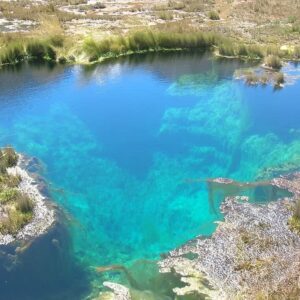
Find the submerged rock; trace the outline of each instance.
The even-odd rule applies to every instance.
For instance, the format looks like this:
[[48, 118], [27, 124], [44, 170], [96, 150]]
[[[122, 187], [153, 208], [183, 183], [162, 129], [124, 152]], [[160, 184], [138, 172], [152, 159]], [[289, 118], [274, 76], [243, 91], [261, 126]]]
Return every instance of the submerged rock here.
[[[174, 292], [178, 295], [204, 294], [207, 298], [218, 299], [231, 299], [238, 296], [242, 299], [253, 299], [257, 297], [286, 297], [292, 297], [299, 294], [298, 284], [300, 277], [300, 236], [289, 227], [288, 223], [293, 214], [293, 207], [300, 194], [300, 173], [274, 179], [269, 183], [277, 187], [286, 189], [294, 195], [263, 205], [249, 203], [247, 197], [227, 197], [221, 207], [225, 217], [224, 222], [219, 222], [218, 228], [211, 237], [204, 239], [200, 237], [185, 245], [169, 253], [167, 258], [159, 262], [161, 272], [172, 272], [178, 274], [183, 282], [188, 284], [183, 288], [175, 288]], [[191, 259], [187, 258], [190, 253], [194, 254]]]

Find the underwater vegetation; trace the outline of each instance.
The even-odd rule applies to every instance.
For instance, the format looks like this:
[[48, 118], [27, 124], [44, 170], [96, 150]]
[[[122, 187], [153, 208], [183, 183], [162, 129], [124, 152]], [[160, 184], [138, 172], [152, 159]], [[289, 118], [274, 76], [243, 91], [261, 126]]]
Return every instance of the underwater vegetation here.
[[[210, 235], [216, 227], [214, 222], [223, 219], [218, 207], [225, 197], [236, 193], [250, 196], [252, 202], [267, 202], [274, 196], [279, 197], [283, 193], [268, 185], [250, 187], [242, 182], [257, 180], [266, 181], [279, 173], [297, 169], [300, 157], [299, 129], [298, 119], [289, 111], [288, 123], [266, 112], [278, 110], [281, 114], [287, 114], [284, 108], [291, 107], [297, 112], [297, 105], [293, 102], [284, 107], [281, 93], [295, 92], [295, 87], [289, 86], [286, 90], [275, 93], [269, 87], [252, 89], [233, 80], [227, 65], [218, 60], [208, 60], [201, 58], [183, 62], [194, 71], [178, 70], [179, 59], [175, 57], [176, 69], [165, 65], [153, 57], [145, 62], [140, 58], [141, 67], [137, 67], [133, 61], [111, 65], [107, 61], [104, 69], [91, 68], [88, 81], [79, 66], [64, 68], [61, 73], [53, 71], [54, 75], [48, 82], [45, 69], [41, 66], [35, 78], [22, 77], [24, 84], [17, 87], [13, 95], [3, 92], [0, 97], [1, 135], [1, 144], [12, 144], [20, 151], [39, 158], [45, 166], [43, 173], [51, 185], [51, 196], [62, 207], [69, 217], [68, 228], [72, 236], [74, 255], [92, 274], [93, 286], [99, 287], [104, 280], [126, 283], [139, 298], [147, 290], [151, 291], [149, 297], [172, 298], [171, 288], [158, 285], [165, 280], [156, 275], [155, 267], [142, 260], [155, 260], [168, 251], [199, 235]], [[217, 177], [232, 178], [238, 183], [224, 187], [208, 180]], [[145, 49], [148, 44], [140, 37], [136, 37], [135, 42]], [[39, 82], [41, 88], [29, 89]], [[139, 267], [132, 267], [139, 261]]]

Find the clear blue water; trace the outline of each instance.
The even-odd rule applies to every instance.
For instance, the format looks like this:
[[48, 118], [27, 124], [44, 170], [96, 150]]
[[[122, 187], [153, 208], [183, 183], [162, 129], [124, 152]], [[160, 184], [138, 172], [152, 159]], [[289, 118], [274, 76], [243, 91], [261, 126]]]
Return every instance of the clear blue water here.
[[[199, 235], [210, 235], [215, 228], [214, 221], [221, 218], [220, 213], [214, 213], [209, 200], [205, 179], [216, 177], [230, 177], [240, 181], [266, 179], [281, 172], [297, 169], [300, 161], [300, 121], [299, 82], [275, 92], [272, 87], [248, 87], [233, 78], [233, 72], [244, 65], [235, 61], [219, 62], [207, 56], [188, 54], [137, 57], [92, 67], [73, 66], [69, 67], [23, 66], [17, 69], [3, 69], [0, 73], [0, 145], [12, 144], [19, 151], [39, 158], [44, 166], [44, 175], [51, 184], [53, 199], [62, 206], [69, 217], [75, 256], [85, 266], [89, 267], [113, 264], [129, 265], [140, 259], [157, 259], [163, 253]], [[260, 200], [256, 194], [254, 201]]]

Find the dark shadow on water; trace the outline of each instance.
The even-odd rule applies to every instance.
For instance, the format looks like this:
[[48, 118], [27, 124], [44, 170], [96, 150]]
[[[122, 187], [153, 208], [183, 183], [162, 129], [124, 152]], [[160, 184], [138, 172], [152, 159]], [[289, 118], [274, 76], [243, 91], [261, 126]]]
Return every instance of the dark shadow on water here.
[[11, 300], [78, 300], [82, 299], [89, 293], [90, 285], [88, 274], [76, 261], [73, 256], [69, 234], [64, 225], [61, 223], [55, 225], [49, 232], [31, 242], [14, 244], [0, 247], [0, 299]]

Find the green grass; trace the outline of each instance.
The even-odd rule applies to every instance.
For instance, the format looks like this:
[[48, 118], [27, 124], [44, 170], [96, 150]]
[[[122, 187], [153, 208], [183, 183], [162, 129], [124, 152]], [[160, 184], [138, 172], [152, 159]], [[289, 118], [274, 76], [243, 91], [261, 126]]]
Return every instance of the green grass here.
[[217, 44], [221, 40], [221, 36], [211, 33], [202, 33], [198, 32], [188, 33], [181, 33], [173, 32], [173, 33], [161, 31], [139, 31], [123, 36], [112, 37], [98, 41], [89, 38], [84, 41], [83, 48], [84, 53], [89, 57], [89, 61], [97, 61], [99, 58], [109, 56], [109, 57], [139, 52], [170, 50], [206, 50]]
[[14, 37], [7, 37], [6, 39], [0, 38], [0, 65], [10, 64], [10, 65], [19, 63], [25, 60], [50, 61], [55, 61], [57, 56], [57, 51], [64, 46], [65, 37], [59, 34], [55, 34], [47, 38], [42, 38], [22, 37], [22, 38], [18, 36]]
[[53, 34], [46, 38], [20, 37], [21, 36], [1, 41], [0, 35], [0, 64], [14, 64], [25, 60], [46, 61], [53, 61], [61, 63], [76, 63], [76, 58], [80, 58], [80, 61], [96, 62], [106, 58], [110, 58], [144, 52], [175, 51], [208, 51], [215, 52], [224, 57], [238, 57], [243, 59], [258, 60], [265, 58], [265, 64], [277, 70], [281, 65], [280, 57], [287, 57], [295, 59], [300, 58], [300, 47], [295, 47], [293, 51], [282, 51], [276, 46], [263, 47], [258, 45], [248, 45], [241, 42], [236, 42], [232, 39], [227, 38], [215, 32], [202, 32], [192, 28], [187, 28], [173, 24], [173, 26], [167, 25], [162, 25], [159, 30], [141, 30], [121, 35], [116, 35], [97, 40], [90, 37], [80, 41], [65, 36], [54, 26]]

